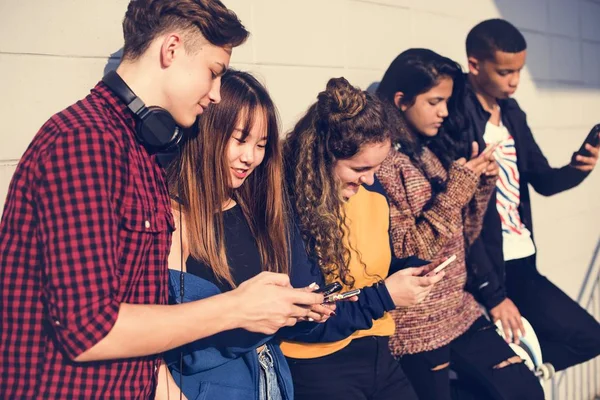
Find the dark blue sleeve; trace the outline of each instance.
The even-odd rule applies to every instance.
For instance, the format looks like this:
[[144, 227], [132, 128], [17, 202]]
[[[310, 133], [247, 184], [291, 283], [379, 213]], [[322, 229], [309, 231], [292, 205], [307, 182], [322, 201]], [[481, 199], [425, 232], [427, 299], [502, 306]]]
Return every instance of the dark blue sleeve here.
[[[287, 338], [294, 341], [310, 343], [321, 343], [338, 341], [346, 338], [358, 330], [371, 329], [374, 320], [381, 318], [387, 312], [396, 308], [384, 282], [382, 281], [374, 285], [362, 288], [357, 302], [341, 301], [337, 303], [336, 316], [332, 317], [323, 324], [319, 324], [310, 332], [297, 334]], [[404, 259], [393, 258], [391, 267], [394, 271], [410, 267], [425, 265], [430, 262], [412, 256]], [[312, 266], [311, 271], [312, 280], [318, 282], [317, 275], [321, 275], [320, 280], [324, 280], [319, 270]]]
[[425, 260], [421, 259], [415, 256], [410, 256], [406, 258], [398, 258], [392, 255], [392, 258], [389, 271], [387, 276], [394, 274], [394, 273], [407, 268], [424, 266], [429, 264], [432, 262]]
[[395, 308], [394, 304], [383, 282], [369, 287], [362, 288], [357, 302], [353, 302], [341, 301], [336, 303], [337, 307], [335, 316], [333, 316], [324, 323], [318, 324], [315, 328], [308, 332], [298, 332], [286, 338], [298, 342], [315, 343], [335, 342], [346, 338], [358, 330], [370, 329], [373, 325], [373, 321], [383, 317], [384, 313]]
[[[291, 255], [290, 270], [289, 274], [291, 283], [293, 287], [298, 288], [306, 287], [315, 282], [320, 287], [324, 287], [325, 283], [323, 275], [315, 269], [316, 267], [310, 260], [306, 251], [299, 229], [296, 224], [292, 224], [290, 236], [290, 246], [289, 250]], [[279, 330], [276, 335], [278, 339], [290, 339], [297, 335], [306, 334], [314, 329], [320, 324], [313, 322], [301, 322], [292, 327], [286, 327]]]
[[[342, 301], [337, 303], [336, 315], [328, 319], [325, 323], [312, 325], [309, 329], [293, 329], [297, 327], [283, 329], [278, 332], [278, 337], [291, 340], [310, 343], [333, 342], [346, 338], [356, 331], [371, 328], [373, 324], [373, 320], [381, 318], [385, 312], [396, 308], [383, 282], [372, 286], [361, 288], [358, 302], [350, 302]], [[292, 236], [292, 262], [290, 274], [292, 283], [296, 287], [303, 287], [315, 282], [322, 288], [325, 284], [325, 279], [320, 269], [307, 253], [298, 229], [295, 226], [295, 232]]]
[[552, 168], [535, 140], [528, 124], [525, 112], [521, 109], [516, 100], [511, 98], [508, 101], [513, 128], [516, 129], [520, 143], [519, 147], [527, 154], [527, 162], [523, 165], [519, 166], [519, 171], [523, 178], [522, 181], [528, 181], [538, 193], [544, 196], [550, 196], [570, 189], [580, 184], [590, 173], [579, 170], [573, 167], [570, 163], [560, 168]]

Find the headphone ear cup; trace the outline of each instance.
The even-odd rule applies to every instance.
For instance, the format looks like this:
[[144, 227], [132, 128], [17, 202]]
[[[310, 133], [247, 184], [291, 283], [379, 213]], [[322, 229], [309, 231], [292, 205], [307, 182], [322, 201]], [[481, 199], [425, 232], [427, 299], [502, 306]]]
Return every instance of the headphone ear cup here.
[[104, 76], [102, 80], [115, 95], [120, 98], [135, 115], [137, 119], [136, 130], [136, 138], [152, 153], [169, 151], [179, 144], [184, 136], [183, 131], [177, 124], [169, 112], [162, 108], [156, 106], [146, 107], [143, 101], [139, 98], [134, 93], [124, 80], [120, 77], [116, 71], [110, 71]]
[[136, 132], [139, 140], [151, 150], [157, 152], [166, 150], [176, 145], [180, 142], [183, 135], [182, 131], [173, 118], [167, 111], [159, 107], [152, 106], [147, 108], [138, 114], [139, 120]]

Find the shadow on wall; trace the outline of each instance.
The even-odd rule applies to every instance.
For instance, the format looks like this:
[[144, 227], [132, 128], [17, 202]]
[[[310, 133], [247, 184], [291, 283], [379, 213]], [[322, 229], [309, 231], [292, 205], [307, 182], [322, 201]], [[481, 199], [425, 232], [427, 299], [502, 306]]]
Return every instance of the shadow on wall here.
[[371, 83], [367, 88], [366, 90], [368, 93], [375, 94], [376, 91], [378, 87], [380, 82], [378, 81]]
[[[501, 17], [511, 22], [523, 32], [528, 43], [527, 69], [536, 87], [549, 90], [556, 89], [561, 91], [576, 90], [591, 90], [600, 93], [600, 24], [600, 0], [547, 0], [537, 1], [493, 0], [494, 4]], [[122, 52], [122, 48], [110, 55], [104, 72], [114, 69], [119, 62]], [[482, 15], [481, 20], [494, 17], [494, 15]], [[454, 39], [464, 43], [466, 37]]]
[[600, 19], [600, 0], [541, 1], [529, 2], [509, 0], [493, 0], [501, 16], [515, 25], [525, 35], [528, 45], [527, 68], [536, 86], [541, 89], [581, 90], [600, 91], [600, 30], [598, 26]]
[[123, 48], [120, 48], [120, 49], [113, 53], [112, 52], [109, 58], [108, 58], [103, 71], [103, 75], [105, 75], [109, 72], [116, 69], [118, 66], [121, 60], [123, 52]]
[[[600, 22], [600, 0], [555, 0], [537, 1], [493, 0], [500, 16], [515, 25], [525, 36], [528, 46], [526, 68], [533, 82], [537, 88], [550, 92], [554, 90], [562, 92], [573, 90], [578, 92], [587, 91], [600, 92]], [[481, 20], [497, 17], [493, 15], [482, 15]], [[464, 43], [466, 37], [458, 39]], [[464, 60], [456, 60], [462, 64]]]

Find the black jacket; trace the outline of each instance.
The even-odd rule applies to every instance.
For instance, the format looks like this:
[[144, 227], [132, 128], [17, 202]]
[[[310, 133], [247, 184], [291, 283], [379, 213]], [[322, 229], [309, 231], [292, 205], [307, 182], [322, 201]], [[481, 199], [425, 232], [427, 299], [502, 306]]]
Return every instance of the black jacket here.
[[[582, 172], [568, 165], [561, 168], [552, 168], [535, 141], [527, 122], [526, 115], [520, 108], [515, 99], [499, 100], [502, 121], [514, 138], [517, 157], [517, 165], [520, 175], [520, 200], [519, 213], [524, 224], [533, 235], [533, 227], [529, 188], [529, 183], [540, 195], [549, 196], [573, 188], [583, 181], [589, 173]], [[484, 219], [483, 228], [480, 236], [468, 250], [467, 262], [468, 274], [467, 289], [490, 310], [506, 298], [505, 285], [505, 267], [503, 253], [503, 242], [501, 221], [496, 208], [496, 192], [491, 197]], [[468, 131], [465, 137], [469, 142], [477, 141], [481, 150], [485, 148], [483, 136], [490, 113], [484, 110], [477, 98], [471, 86], [467, 84], [465, 103], [465, 113], [469, 123]]]

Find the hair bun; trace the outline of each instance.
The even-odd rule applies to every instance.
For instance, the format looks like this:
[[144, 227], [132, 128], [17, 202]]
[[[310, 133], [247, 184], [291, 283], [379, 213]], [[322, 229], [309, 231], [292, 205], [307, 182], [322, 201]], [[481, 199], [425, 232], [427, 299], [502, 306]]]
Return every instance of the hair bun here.
[[329, 121], [329, 125], [345, 120], [353, 118], [363, 110], [367, 102], [366, 94], [361, 90], [352, 86], [344, 77], [330, 79], [327, 84], [326, 89], [318, 95], [317, 110], [320, 119], [324, 121]]

